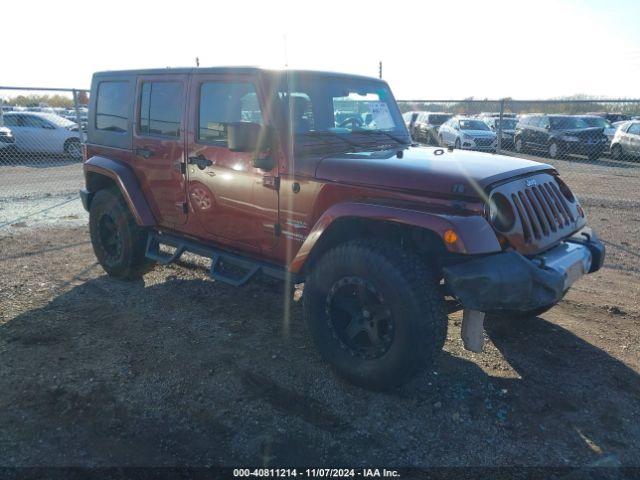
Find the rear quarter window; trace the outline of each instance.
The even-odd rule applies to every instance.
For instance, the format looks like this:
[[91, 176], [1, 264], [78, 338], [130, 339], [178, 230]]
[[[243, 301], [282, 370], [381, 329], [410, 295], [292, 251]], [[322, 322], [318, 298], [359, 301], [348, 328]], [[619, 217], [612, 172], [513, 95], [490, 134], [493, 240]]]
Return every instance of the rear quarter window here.
[[103, 81], [98, 84], [95, 120], [96, 129], [116, 133], [123, 133], [128, 130], [129, 114], [128, 82], [120, 81]]

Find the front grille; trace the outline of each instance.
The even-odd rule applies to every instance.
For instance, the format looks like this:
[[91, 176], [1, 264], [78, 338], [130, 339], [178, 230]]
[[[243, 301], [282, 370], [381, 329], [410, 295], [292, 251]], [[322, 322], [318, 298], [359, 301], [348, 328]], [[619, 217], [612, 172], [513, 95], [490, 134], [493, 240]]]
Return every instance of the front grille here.
[[522, 226], [525, 242], [530, 243], [535, 239], [541, 239], [559, 231], [574, 225], [575, 218], [565, 198], [554, 181], [550, 181], [538, 185], [529, 187], [511, 194], [511, 198]]
[[478, 146], [490, 146], [492, 145], [494, 141], [493, 138], [475, 138], [474, 141], [477, 147]]

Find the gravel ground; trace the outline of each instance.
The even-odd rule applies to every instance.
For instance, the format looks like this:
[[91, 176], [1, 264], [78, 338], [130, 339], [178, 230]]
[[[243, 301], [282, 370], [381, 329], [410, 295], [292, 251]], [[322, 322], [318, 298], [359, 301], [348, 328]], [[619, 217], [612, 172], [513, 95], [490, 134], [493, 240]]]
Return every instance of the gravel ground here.
[[[337, 379], [321, 360], [310, 342], [298, 303], [291, 303], [280, 284], [265, 277], [239, 290], [211, 281], [197, 262], [157, 268], [138, 282], [120, 282], [106, 277], [95, 261], [85, 226], [46, 227], [35, 216], [0, 227], [0, 435], [0, 466], [56, 466], [277, 465], [493, 466], [510, 465], [562, 466], [605, 465], [640, 466], [640, 338], [640, 277], [639, 206], [632, 194], [638, 187], [638, 164], [625, 167], [583, 165], [580, 161], [563, 161], [560, 170], [583, 201], [591, 223], [607, 242], [608, 256], [604, 270], [580, 280], [557, 307], [538, 318], [522, 320], [490, 318], [486, 324], [487, 342], [483, 355], [464, 351], [459, 335], [461, 314], [451, 314], [446, 349], [433, 368], [399, 390], [385, 394], [367, 392]], [[80, 213], [71, 222], [85, 222]]]

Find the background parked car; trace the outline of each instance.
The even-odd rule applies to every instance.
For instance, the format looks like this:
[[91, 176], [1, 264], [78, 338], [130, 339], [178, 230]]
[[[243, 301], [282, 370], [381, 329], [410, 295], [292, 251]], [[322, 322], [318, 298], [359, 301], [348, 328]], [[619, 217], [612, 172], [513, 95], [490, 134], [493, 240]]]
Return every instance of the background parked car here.
[[592, 160], [600, 157], [608, 144], [608, 139], [604, 134], [602, 128], [591, 128], [581, 117], [564, 115], [547, 115], [543, 114], [525, 116], [518, 123], [514, 140], [516, 152], [522, 152], [528, 149], [532, 149], [544, 151], [552, 158], [560, 158], [567, 154], [579, 154], [586, 155]]
[[413, 132], [413, 128], [416, 121], [418, 117], [421, 112], [417, 111], [410, 111], [403, 114], [403, 119], [407, 128], [411, 134]]
[[82, 159], [82, 147], [77, 124], [55, 114], [36, 112], [6, 112], [4, 116], [5, 125], [10, 128], [15, 138], [15, 144], [18, 151], [28, 153], [64, 154], [74, 159]]
[[0, 126], [0, 155], [7, 153], [13, 150], [15, 146], [15, 140], [10, 129], [6, 127]]
[[611, 154], [614, 159], [620, 159], [628, 157], [640, 157], [640, 121], [630, 121], [619, 127], [614, 137], [611, 147]]
[[626, 121], [631, 120], [631, 116], [626, 114], [611, 112], [592, 112], [587, 114], [591, 116], [598, 116], [607, 119], [610, 123], [621, 121]]
[[476, 118], [462, 117], [455, 117], [450, 119], [441, 126], [439, 130], [439, 140], [442, 145], [450, 146], [463, 149], [496, 152], [497, 144], [497, 136], [489, 127], [485, 122]]
[[609, 141], [609, 147], [610, 147], [614, 137], [617, 128], [613, 126], [611, 122], [605, 118], [599, 116], [589, 115], [581, 116], [579, 118], [583, 119], [588, 126], [593, 127], [602, 128], [605, 135]]
[[449, 114], [433, 112], [421, 112], [414, 123], [413, 130], [410, 130], [413, 139], [417, 141], [433, 145], [439, 145], [438, 134], [439, 127], [453, 116]]
[[[513, 148], [514, 144], [514, 138], [516, 127], [518, 121], [516, 118], [508, 117], [503, 117], [502, 121], [501, 140], [501, 146], [504, 148]], [[499, 130], [500, 118], [491, 116], [482, 118], [485, 123], [489, 126], [489, 128], [497, 134]]]

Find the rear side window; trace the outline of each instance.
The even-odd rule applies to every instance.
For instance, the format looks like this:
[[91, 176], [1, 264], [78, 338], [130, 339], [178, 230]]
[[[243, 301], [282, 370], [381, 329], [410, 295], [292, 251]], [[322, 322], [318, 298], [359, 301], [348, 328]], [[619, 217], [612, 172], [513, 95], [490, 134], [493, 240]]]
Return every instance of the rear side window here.
[[96, 122], [96, 129], [114, 132], [126, 132], [128, 125], [128, 114], [129, 110], [128, 93], [128, 82], [113, 81], [111, 82], [101, 82], [98, 87], [95, 122]]
[[201, 85], [200, 90], [198, 137], [199, 141], [227, 144], [227, 124], [237, 122], [250, 122], [262, 124], [262, 115], [257, 95], [253, 84], [249, 82], [206, 82]]
[[181, 82], [143, 82], [141, 91], [139, 117], [138, 120], [138, 132], [143, 135], [152, 135], [176, 138], [180, 137], [182, 112], [183, 87]]
[[640, 123], [634, 123], [628, 128], [627, 133], [636, 135], [640, 135]]

